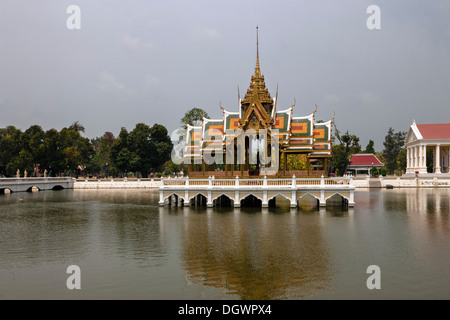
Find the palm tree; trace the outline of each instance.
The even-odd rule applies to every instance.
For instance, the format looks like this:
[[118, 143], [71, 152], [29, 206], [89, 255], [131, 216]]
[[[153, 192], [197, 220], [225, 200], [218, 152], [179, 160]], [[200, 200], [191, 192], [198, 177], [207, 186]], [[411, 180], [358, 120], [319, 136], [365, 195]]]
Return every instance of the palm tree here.
[[80, 121], [75, 121], [74, 124], [73, 122], [69, 128], [71, 130], [72, 130], [79, 132], [83, 132], [84, 134], [85, 130], [84, 126], [80, 123], [78, 122]]

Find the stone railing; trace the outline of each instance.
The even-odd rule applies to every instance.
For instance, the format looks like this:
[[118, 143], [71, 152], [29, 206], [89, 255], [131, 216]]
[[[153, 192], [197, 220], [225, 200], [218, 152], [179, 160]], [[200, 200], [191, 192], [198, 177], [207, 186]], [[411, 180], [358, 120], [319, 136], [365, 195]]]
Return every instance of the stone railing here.
[[241, 187], [250, 187], [254, 186], [263, 187], [290, 186], [294, 187], [299, 186], [318, 186], [349, 185], [353, 185], [353, 177], [351, 176], [334, 178], [324, 178], [323, 176], [320, 178], [296, 178], [295, 175], [291, 178], [240, 178], [237, 176], [233, 179], [215, 179], [215, 176], [211, 176], [206, 179], [190, 179], [189, 177], [177, 179], [166, 179], [162, 178], [160, 184], [161, 188], [174, 186], [173, 187], [181, 186], [192, 187], [203, 186], [234, 187], [232, 186]]

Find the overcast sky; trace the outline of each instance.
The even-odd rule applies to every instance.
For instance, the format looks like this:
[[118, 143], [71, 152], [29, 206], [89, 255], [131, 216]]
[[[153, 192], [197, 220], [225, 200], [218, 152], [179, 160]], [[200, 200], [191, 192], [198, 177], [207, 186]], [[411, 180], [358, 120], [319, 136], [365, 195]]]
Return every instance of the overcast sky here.
[[[371, 138], [380, 152], [388, 127], [406, 132], [413, 119], [420, 123], [450, 123], [449, 101], [450, 83], [450, 1], [365, 1], [361, 0], [281, 1], [229, 1], [71, 0], [1, 0], [0, 5], [0, 128], [11, 124], [23, 130], [36, 123], [45, 129], [66, 127], [78, 119], [85, 127], [87, 137], [94, 138], [109, 130], [117, 136], [122, 126], [132, 131], [136, 123], [163, 124], [171, 131], [177, 128], [184, 113], [192, 107], [202, 107], [213, 118], [220, 118], [222, 114], [219, 103], [230, 111], [237, 111], [237, 86], [245, 94], [255, 67], [256, 53], [255, 26], [259, 25], [260, 55], [261, 69], [270, 93], [274, 96], [279, 83], [278, 109], [288, 108], [296, 98], [294, 116], [309, 115], [318, 103], [317, 118], [327, 121], [335, 110], [338, 129], [359, 135], [363, 148]], [[81, 10], [81, 30], [69, 30], [66, 26], [67, 6], [77, 4]], [[381, 10], [381, 30], [369, 30], [366, 25], [368, 5], [377, 4]]]

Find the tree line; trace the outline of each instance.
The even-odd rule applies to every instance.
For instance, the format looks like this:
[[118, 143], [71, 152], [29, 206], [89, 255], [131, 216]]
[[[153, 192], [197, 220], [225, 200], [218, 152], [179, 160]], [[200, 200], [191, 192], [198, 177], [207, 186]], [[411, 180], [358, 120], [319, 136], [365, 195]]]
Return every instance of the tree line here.
[[70, 175], [75, 176], [125, 176], [131, 174], [147, 178], [151, 173], [161, 174], [169, 164], [170, 156], [173, 146], [167, 130], [164, 126], [156, 124], [151, 127], [143, 123], [139, 123], [132, 131], [128, 132], [126, 128], [122, 128], [117, 139], [111, 132], [107, 132], [102, 136], [91, 140], [82, 136], [85, 129], [78, 121], [60, 130], [52, 129], [45, 131], [38, 125], [33, 125], [23, 132], [13, 126], [0, 129], [0, 175], [8, 177], [14, 177], [19, 169], [23, 177], [26, 170], [29, 176], [43, 176], [45, 170], [48, 176]]
[[[42, 176], [45, 169], [48, 176], [68, 175], [75, 176], [123, 176], [134, 175], [142, 177], [147, 177], [153, 174], [157, 176], [179, 172], [183, 166], [177, 165], [170, 160], [173, 146], [167, 130], [163, 125], [155, 124], [151, 127], [143, 123], [138, 123], [132, 131], [122, 128], [117, 138], [110, 132], [105, 132], [103, 136], [90, 140], [80, 135], [86, 129], [77, 121], [59, 131], [52, 129], [45, 131], [38, 125], [34, 125], [23, 132], [13, 126], [9, 126], [0, 130], [0, 175], [11, 177], [16, 175], [17, 169], [23, 174], [26, 169], [28, 176]], [[350, 163], [351, 155], [359, 153], [374, 153], [384, 165], [381, 174], [403, 174], [406, 170], [406, 152], [405, 145], [406, 132], [401, 131], [396, 132], [390, 127], [383, 143], [384, 149], [380, 152], [375, 152], [373, 140], [370, 140], [365, 149], [361, 147], [359, 137], [347, 131], [343, 133], [335, 127], [335, 133], [333, 137], [332, 157], [329, 163], [328, 172], [333, 173], [337, 176], [345, 174]], [[206, 111], [199, 108], [193, 108], [187, 112], [181, 120], [181, 124], [184, 129], [187, 123], [193, 125], [207, 115]], [[303, 168], [302, 157], [291, 159], [290, 167], [296, 167]]]
[[384, 165], [380, 172], [374, 168], [372, 170], [372, 174], [376, 175], [380, 174], [384, 175], [389, 174], [395, 174], [400, 175], [406, 172], [407, 165], [406, 161], [407, 153], [406, 155], [405, 141], [407, 133], [403, 131], [394, 132], [396, 131], [390, 127], [383, 143], [384, 149], [380, 152], [376, 152], [374, 148], [374, 141], [371, 139], [363, 151], [360, 143], [360, 139], [355, 135], [348, 132], [343, 133], [335, 127], [335, 134], [333, 138], [332, 155], [329, 171], [334, 172], [336, 176], [345, 174], [350, 163], [351, 156], [354, 154], [363, 153], [373, 153]]

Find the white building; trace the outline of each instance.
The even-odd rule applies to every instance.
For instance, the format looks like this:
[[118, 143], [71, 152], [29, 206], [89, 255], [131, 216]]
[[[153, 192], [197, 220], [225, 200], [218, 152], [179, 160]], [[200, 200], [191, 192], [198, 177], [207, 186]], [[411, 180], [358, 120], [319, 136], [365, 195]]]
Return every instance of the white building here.
[[450, 124], [417, 124], [414, 120], [406, 136], [407, 160], [407, 173], [413, 173], [417, 172], [422, 173], [427, 173], [427, 149], [432, 149], [434, 162], [433, 165], [433, 173], [449, 173], [450, 153]]

